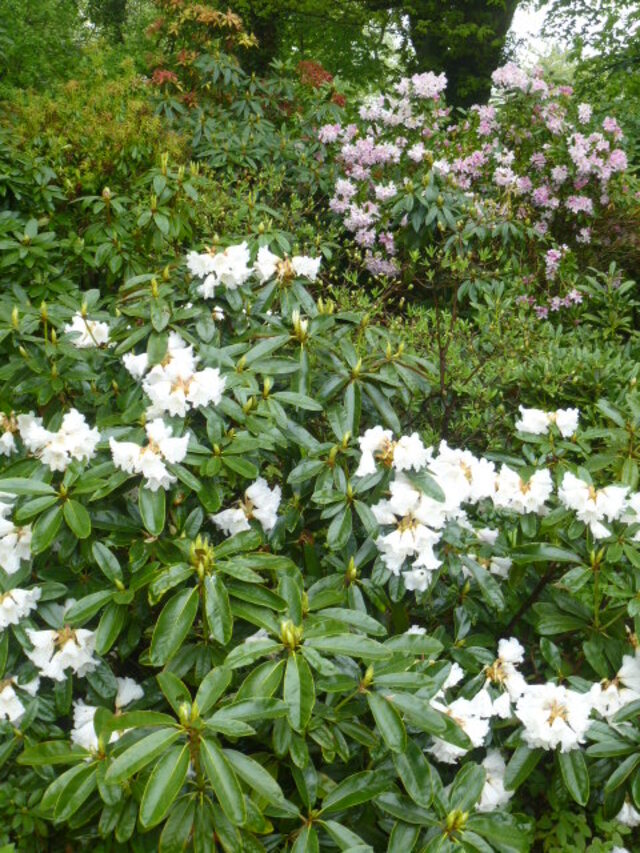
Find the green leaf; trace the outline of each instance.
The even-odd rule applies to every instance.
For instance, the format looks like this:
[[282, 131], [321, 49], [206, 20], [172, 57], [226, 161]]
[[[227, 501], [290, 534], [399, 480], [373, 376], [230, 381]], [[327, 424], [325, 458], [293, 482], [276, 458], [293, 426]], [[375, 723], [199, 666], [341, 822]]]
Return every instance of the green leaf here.
[[302, 655], [294, 652], [288, 658], [285, 671], [283, 697], [288, 707], [288, 719], [292, 728], [297, 731], [304, 731], [310, 719], [315, 702], [315, 688], [312, 673], [306, 661]]
[[524, 745], [519, 745], [511, 757], [507, 765], [504, 780], [504, 785], [507, 790], [514, 791], [518, 789], [533, 771], [543, 756], [543, 750], [539, 749], [531, 749]]
[[364, 386], [366, 393], [379, 413], [383, 421], [392, 431], [398, 435], [402, 434], [402, 427], [396, 413], [386, 397], [378, 388], [370, 383], [366, 383]]
[[432, 799], [432, 789], [431, 768], [423, 752], [414, 740], [409, 738], [404, 752], [394, 754], [393, 759], [398, 775], [411, 799], [419, 806], [429, 809]]
[[368, 634], [372, 634], [378, 636], [383, 636], [387, 633], [385, 628], [381, 623], [362, 611], [336, 607], [332, 607], [324, 609], [318, 613], [319, 616], [329, 618], [340, 622]]
[[60, 529], [63, 518], [62, 508], [57, 504], [38, 517], [32, 529], [31, 550], [33, 554], [41, 553], [50, 547]]
[[605, 783], [604, 790], [605, 794], [615, 790], [626, 781], [640, 763], [640, 754], [632, 755], [627, 758], [620, 764], [616, 768]]
[[72, 499], [67, 499], [63, 505], [63, 510], [64, 518], [68, 526], [78, 539], [87, 539], [91, 533], [91, 520], [88, 512], [82, 504]]
[[288, 713], [288, 706], [281, 700], [268, 697], [257, 697], [250, 700], [244, 700], [226, 705], [214, 714], [208, 721], [214, 725], [225, 720], [253, 721], [265, 719], [271, 719], [284, 716]]
[[96, 631], [95, 640], [95, 648], [98, 655], [104, 655], [110, 650], [123, 629], [127, 619], [128, 608], [124, 606], [112, 602], [107, 605], [102, 614]]
[[209, 672], [202, 681], [198, 689], [195, 700], [202, 716], [205, 716], [213, 707], [218, 700], [224, 693], [232, 678], [232, 674], [230, 670], [222, 666], [214, 669]]
[[91, 594], [75, 602], [65, 613], [65, 620], [72, 625], [81, 625], [89, 620], [102, 608], [104, 604], [112, 599], [113, 595], [113, 590], [102, 590]]
[[473, 559], [465, 555], [461, 555], [461, 560], [468, 569], [479, 587], [483, 598], [489, 606], [499, 611], [504, 609], [505, 605], [504, 597], [499, 585], [495, 579], [489, 571], [481, 566]]
[[458, 772], [449, 792], [449, 801], [451, 809], [458, 809], [462, 811], [470, 811], [475, 804], [479, 801], [485, 781], [486, 775], [484, 768], [482, 766], [472, 763], [466, 763]]
[[216, 742], [205, 736], [200, 742], [200, 758], [206, 774], [210, 781], [215, 794], [225, 814], [234, 825], [243, 825], [246, 819], [246, 811], [243, 794], [235, 774], [229, 762]]
[[147, 531], [152, 535], [159, 536], [164, 528], [166, 508], [166, 501], [165, 490], [160, 488], [155, 491], [151, 490], [140, 485], [138, 497], [138, 505], [143, 523]]
[[255, 479], [258, 475], [258, 469], [255, 464], [254, 464], [247, 459], [241, 456], [231, 455], [223, 455], [221, 458], [223, 464], [229, 469], [238, 474], [246, 479]]
[[398, 653], [402, 653], [411, 655], [415, 657], [420, 657], [424, 656], [428, 658], [436, 656], [443, 648], [442, 643], [438, 640], [428, 635], [403, 633], [392, 637], [385, 641], [384, 647]]
[[320, 651], [325, 651], [337, 655], [342, 655], [369, 660], [386, 660], [392, 657], [392, 652], [383, 645], [367, 637], [353, 634], [339, 634], [333, 636], [310, 638], [305, 641], [305, 645]]
[[94, 541], [92, 545], [92, 555], [98, 566], [105, 576], [114, 584], [116, 581], [123, 582], [123, 574], [118, 560], [109, 548], [100, 542]]
[[322, 813], [338, 812], [359, 805], [372, 799], [391, 787], [391, 780], [379, 772], [363, 771], [346, 778], [327, 794], [323, 801]]
[[351, 507], [346, 507], [335, 515], [329, 527], [327, 533], [327, 545], [333, 550], [339, 550], [345, 546], [351, 535], [353, 518]]
[[259, 658], [276, 652], [283, 648], [282, 644], [276, 641], [265, 638], [242, 643], [231, 650], [223, 664], [231, 669], [239, 668], [253, 662]]
[[225, 749], [224, 753], [237, 775], [250, 787], [269, 802], [275, 805], [281, 805], [285, 800], [284, 794], [278, 783], [260, 763], [243, 753], [232, 749]]
[[545, 562], [568, 562], [581, 563], [582, 559], [580, 555], [566, 549], [542, 543], [534, 543], [520, 546], [519, 550], [511, 554], [514, 561], [522, 563]]
[[185, 684], [172, 672], [165, 671], [158, 674], [156, 678], [162, 692], [172, 708], [175, 714], [179, 714], [181, 706], [186, 703], [191, 705], [191, 696], [189, 691]]
[[305, 395], [298, 393], [286, 391], [279, 391], [271, 394], [273, 398], [309, 411], [319, 412], [324, 410], [324, 406], [313, 399]]
[[0, 479], [0, 492], [23, 496], [26, 495], [48, 495], [46, 496], [56, 495], [55, 489], [49, 484], [36, 479], [28, 478], [8, 478], [4, 479]]
[[153, 761], [157, 757], [162, 754], [182, 735], [181, 731], [174, 728], [163, 728], [141, 739], [117, 756], [106, 772], [105, 779], [107, 783], [112, 784], [123, 782]]
[[185, 745], [181, 747], [177, 746], [172, 748], [162, 756], [154, 768], [145, 787], [140, 806], [139, 818], [142, 825], [146, 828], [154, 827], [164, 819], [183, 786], [185, 781], [190, 762], [189, 746]]
[[96, 764], [92, 763], [84, 768], [84, 772], [76, 774], [61, 791], [54, 806], [54, 819], [61, 822], [66, 821], [76, 812], [91, 795], [97, 787]]
[[306, 825], [299, 833], [291, 849], [291, 853], [319, 853], [320, 849], [318, 836], [314, 827], [310, 825]]
[[45, 741], [26, 747], [17, 759], [17, 764], [33, 766], [43, 766], [78, 763], [90, 757], [90, 753], [86, 750], [65, 740]]
[[233, 628], [233, 617], [226, 587], [218, 575], [206, 575], [204, 582], [204, 598], [205, 610], [210, 631], [216, 641], [223, 645], [227, 644], [231, 639]]
[[165, 332], [160, 333], [156, 332], [152, 332], [149, 336], [147, 344], [147, 353], [150, 366], [161, 363], [167, 353], [168, 341], [168, 334]]
[[198, 608], [198, 592], [196, 588], [181, 590], [169, 600], [164, 607], [156, 623], [152, 636], [149, 659], [154, 666], [163, 666], [179, 649], [187, 635], [195, 619]]
[[402, 719], [398, 711], [381, 695], [371, 691], [367, 696], [368, 703], [378, 729], [388, 748], [395, 753], [403, 753], [407, 745], [407, 735]]
[[196, 808], [194, 797], [183, 797], [175, 803], [163, 828], [159, 841], [159, 853], [180, 853], [186, 849], [192, 834]]
[[566, 788], [574, 800], [581, 806], [585, 806], [589, 798], [590, 787], [588, 771], [583, 753], [579, 748], [565, 753], [561, 752], [557, 753], [557, 758], [563, 780]]

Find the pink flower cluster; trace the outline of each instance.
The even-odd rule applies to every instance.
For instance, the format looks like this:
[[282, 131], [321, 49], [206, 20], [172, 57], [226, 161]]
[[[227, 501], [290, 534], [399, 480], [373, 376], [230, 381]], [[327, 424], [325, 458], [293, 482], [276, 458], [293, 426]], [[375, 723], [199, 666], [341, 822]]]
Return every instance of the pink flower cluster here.
[[[364, 264], [374, 275], [390, 275], [402, 267], [404, 234], [409, 229], [424, 228], [424, 240], [440, 239], [434, 230], [434, 216], [417, 217], [410, 211], [415, 198], [423, 205], [430, 203], [420, 196], [420, 187], [429, 186], [458, 196], [469, 225], [495, 225], [508, 219], [527, 225], [527, 234], [551, 246], [544, 256], [545, 279], [552, 281], [565, 250], [561, 244], [570, 241], [576, 251], [592, 240], [591, 222], [611, 199], [610, 181], [627, 168], [627, 156], [619, 144], [623, 132], [615, 119], [608, 116], [600, 126], [594, 126], [591, 105], [571, 103], [572, 89], [547, 83], [540, 69], [528, 72], [510, 62], [494, 72], [495, 103], [474, 106], [457, 125], [442, 100], [446, 78], [429, 72], [401, 79], [392, 92], [369, 98], [360, 111], [360, 124], [342, 127], [336, 124], [320, 128], [319, 137], [324, 144], [337, 146], [336, 157], [342, 171], [329, 205], [364, 250]], [[556, 310], [555, 303], [548, 306], [548, 312]]]

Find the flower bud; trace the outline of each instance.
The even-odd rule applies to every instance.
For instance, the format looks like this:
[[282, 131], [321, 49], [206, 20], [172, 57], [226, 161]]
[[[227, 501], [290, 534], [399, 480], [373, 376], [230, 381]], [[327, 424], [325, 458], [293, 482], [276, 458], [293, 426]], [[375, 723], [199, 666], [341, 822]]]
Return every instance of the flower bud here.
[[17, 306], [14, 306], [11, 316], [11, 325], [14, 330], [19, 330], [19, 311]]

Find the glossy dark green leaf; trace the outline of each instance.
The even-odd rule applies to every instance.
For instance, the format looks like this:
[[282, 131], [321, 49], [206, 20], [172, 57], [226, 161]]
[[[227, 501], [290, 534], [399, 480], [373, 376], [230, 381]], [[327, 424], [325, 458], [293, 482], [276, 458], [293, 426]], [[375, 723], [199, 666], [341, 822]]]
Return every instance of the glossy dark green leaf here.
[[162, 666], [178, 651], [189, 631], [197, 615], [199, 596], [196, 588], [182, 590], [174, 595], [165, 605], [156, 623], [152, 637], [150, 651], [150, 659], [153, 665]]
[[557, 757], [558, 763], [565, 786], [575, 801], [580, 805], [585, 806], [589, 798], [590, 786], [589, 774], [583, 752], [579, 749], [575, 749], [568, 752], [558, 752]]
[[31, 542], [31, 553], [38, 554], [43, 552], [49, 548], [57, 535], [62, 524], [63, 516], [62, 508], [57, 504], [39, 516], [33, 526]]
[[164, 819], [183, 786], [186, 778], [190, 762], [190, 757], [188, 745], [171, 747], [157, 762], [146, 784], [140, 805], [139, 817], [141, 825], [147, 828], [155, 826]]
[[327, 794], [323, 801], [322, 808], [322, 814], [337, 812], [352, 808], [374, 798], [390, 787], [391, 783], [389, 779], [382, 774], [371, 771], [362, 771], [346, 778]]
[[246, 818], [246, 811], [243, 794], [236, 776], [230, 763], [216, 742], [206, 736], [200, 743], [200, 757], [203, 768], [210, 782], [216, 797], [225, 814], [234, 825], [242, 825]]
[[407, 745], [407, 734], [401, 716], [394, 706], [384, 698], [384, 696], [374, 692], [369, 692], [366, 697], [378, 730], [387, 746], [393, 753], [403, 753]]
[[288, 707], [288, 720], [293, 729], [297, 731], [303, 731], [309, 722], [315, 701], [315, 689], [313, 676], [305, 659], [301, 654], [291, 653], [287, 661], [284, 679], [283, 698]]
[[144, 486], [140, 486], [138, 496], [138, 505], [143, 523], [147, 531], [154, 536], [159, 536], [164, 528], [166, 508], [166, 501], [165, 490], [160, 488], [155, 491], [152, 491]]
[[204, 596], [205, 610], [209, 629], [214, 639], [224, 646], [230, 641], [233, 629], [233, 619], [227, 590], [221, 578], [217, 575], [207, 575], [204, 581]]
[[162, 754], [181, 736], [181, 732], [173, 728], [163, 728], [148, 735], [137, 742], [116, 757], [107, 770], [105, 778], [108, 783], [115, 784], [127, 780]]
[[431, 805], [432, 793], [431, 768], [423, 752], [413, 739], [409, 738], [404, 751], [393, 755], [394, 764], [407, 793], [416, 804], [427, 809]]
[[63, 510], [64, 518], [68, 526], [78, 539], [86, 539], [91, 533], [91, 519], [87, 510], [80, 502], [68, 498], [63, 505]]
[[507, 790], [516, 791], [523, 783], [533, 771], [543, 756], [543, 751], [540, 749], [532, 749], [524, 745], [518, 746], [508, 762], [505, 774], [504, 785]]

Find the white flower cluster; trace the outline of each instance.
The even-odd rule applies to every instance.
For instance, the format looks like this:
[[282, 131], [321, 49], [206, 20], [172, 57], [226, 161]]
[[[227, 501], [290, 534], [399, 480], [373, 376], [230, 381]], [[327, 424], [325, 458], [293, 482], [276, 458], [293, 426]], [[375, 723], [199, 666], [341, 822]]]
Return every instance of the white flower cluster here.
[[20, 698], [19, 691], [24, 691], [31, 696], [35, 696], [39, 687], [39, 678], [32, 679], [31, 681], [23, 684], [18, 682], [16, 678], [12, 677], [7, 677], [0, 680], [0, 720], [5, 719], [12, 723], [17, 723], [24, 713], [25, 708]]
[[[70, 735], [71, 741], [92, 752], [97, 752], [99, 748], [98, 740], [94, 725], [94, 718], [98, 707], [85, 704], [81, 699], [73, 704], [73, 715], [74, 725]], [[144, 689], [129, 677], [116, 677], [117, 693], [115, 699], [115, 713], [119, 713], [129, 704], [144, 697]], [[109, 742], [114, 743], [126, 732], [122, 732], [113, 732], [110, 737]]]
[[[593, 711], [608, 720], [624, 706], [640, 698], [640, 648], [632, 655], [625, 655], [620, 670], [613, 680], [594, 684], [584, 693], [552, 682], [528, 684], [519, 668], [524, 660], [524, 648], [516, 638], [499, 640], [497, 658], [485, 670], [485, 684], [469, 699], [466, 695], [450, 700], [446, 698], [447, 693], [464, 679], [464, 671], [457, 663], [453, 663], [440, 690], [430, 701], [431, 707], [452, 718], [467, 736], [473, 749], [484, 746], [490, 731], [492, 718], [520, 723], [522, 741], [532, 749], [557, 750], [564, 753], [581, 748], [591, 723]], [[485, 784], [477, 807], [479, 811], [492, 811], [505, 805], [513, 794], [504, 788], [506, 765], [498, 749], [489, 749], [482, 764], [486, 773]], [[439, 762], [455, 764], [469, 751], [435, 736], [428, 750]], [[628, 802], [616, 818], [629, 826], [640, 825], [640, 816]], [[419, 626], [413, 626], [408, 633], [423, 633]]]
[[578, 408], [560, 409], [550, 413], [539, 409], [519, 406], [521, 418], [515, 424], [516, 429], [521, 432], [539, 435], [547, 434], [552, 425], [555, 425], [564, 438], [568, 438], [575, 434], [578, 428], [579, 412]]
[[79, 348], [85, 348], [102, 346], [108, 344], [109, 340], [109, 327], [107, 323], [98, 321], [92, 321], [88, 319], [81, 313], [77, 312], [72, 318], [72, 322], [64, 326], [64, 332], [72, 336], [72, 343]]
[[[491, 500], [495, 508], [520, 513], [546, 511], [546, 502], [553, 490], [549, 470], [538, 470], [526, 481], [515, 471], [503, 464], [498, 472], [493, 462], [477, 458], [468, 451], [452, 449], [443, 440], [435, 455], [432, 448], [425, 448], [417, 433], [394, 441], [392, 432], [377, 426], [365, 432], [359, 440], [362, 454], [355, 476], [365, 476], [375, 472], [378, 463], [394, 470], [394, 477], [389, 486], [390, 496], [371, 508], [374, 516], [381, 526], [393, 525], [393, 530], [379, 535], [376, 541], [383, 563], [395, 576], [400, 574], [406, 560], [413, 559], [410, 570], [402, 574], [406, 589], [423, 592], [429, 586], [433, 572], [442, 564], [432, 549], [441, 539], [443, 529], [448, 522], [455, 521], [469, 528], [463, 504], [476, 504], [485, 499]], [[439, 501], [426, 494], [411, 478], [411, 469], [418, 475], [422, 472], [429, 474], [443, 494], [445, 500]], [[497, 562], [494, 568], [499, 575], [507, 572], [510, 564]]]
[[0, 412], [0, 456], [8, 456], [17, 451], [14, 435], [17, 430], [17, 422], [13, 414], [8, 416]]
[[17, 415], [17, 421], [21, 439], [28, 450], [38, 456], [43, 464], [47, 465], [52, 471], [65, 471], [72, 460], [89, 461], [93, 456], [100, 438], [99, 430], [89, 427], [83, 414], [72, 408], [63, 418], [59, 431], [53, 432], [44, 428], [40, 417], [35, 417], [32, 413]]
[[179, 463], [186, 457], [189, 436], [173, 437], [172, 428], [166, 425], [162, 419], [158, 418], [146, 424], [145, 428], [149, 442], [146, 446], [140, 446], [134, 442], [122, 441], [110, 438], [110, 447], [114, 465], [118, 468], [130, 474], [141, 474], [146, 478], [144, 486], [154, 492], [160, 488], [167, 489], [176, 481], [176, 477], [167, 470], [166, 463]]
[[4, 593], [0, 593], [0, 630], [3, 630], [10, 625], [16, 625], [33, 610], [37, 607], [37, 603], [41, 594], [40, 588], [36, 587], [30, 590], [15, 588]]
[[41, 676], [48, 677], [56, 681], [64, 681], [66, 677], [66, 670], [70, 668], [72, 672], [82, 677], [93, 670], [100, 662], [93, 657], [95, 642], [95, 633], [86, 629], [72, 629], [65, 627], [60, 630], [38, 630], [27, 629], [26, 633], [33, 648], [25, 652], [27, 656], [39, 670]]
[[146, 414], [151, 419], [167, 411], [172, 416], [185, 417], [189, 409], [206, 406], [212, 403], [216, 405], [221, 401], [226, 382], [218, 368], [207, 367], [202, 370], [196, 370], [197, 358], [194, 354], [192, 346], [187, 344], [176, 332], [170, 332], [166, 356], [161, 363], [150, 368], [146, 352], [139, 355], [129, 354], [124, 355], [123, 362], [130, 374], [136, 379], [143, 378], [142, 387], [152, 403]]
[[[13, 574], [19, 570], [21, 561], [30, 559], [31, 553], [31, 542], [32, 530], [30, 525], [20, 527], [15, 525], [12, 520], [6, 517], [11, 512], [12, 505], [0, 500], [0, 567], [8, 574]], [[0, 494], [0, 498], [7, 498], [5, 494]]]
[[245, 491], [244, 498], [237, 507], [229, 508], [211, 516], [211, 519], [217, 527], [230, 536], [250, 529], [249, 520], [253, 518], [260, 522], [265, 532], [270, 532], [276, 524], [277, 514], [281, 499], [281, 488], [277, 485], [271, 490], [265, 479], [260, 477]]
[[[575, 511], [577, 518], [589, 526], [594, 538], [605, 538], [611, 535], [609, 531], [602, 522], [606, 519], [610, 522], [622, 518], [629, 507], [627, 500], [628, 487], [611, 485], [597, 490], [590, 484], [582, 480], [570, 472], [565, 472], [558, 491], [558, 496], [562, 504], [569, 509]], [[631, 509], [639, 508], [640, 492], [632, 497]], [[626, 520], [634, 522], [640, 519], [636, 519], [635, 514]]]
[[277, 256], [265, 246], [260, 247], [255, 264], [250, 267], [250, 254], [247, 242], [227, 247], [224, 251], [211, 251], [203, 253], [190, 252], [187, 257], [187, 267], [194, 277], [202, 279], [202, 283], [198, 287], [198, 292], [206, 299], [212, 298], [217, 286], [224, 285], [231, 290], [238, 289], [255, 273], [262, 284], [276, 275], [281, 279], [297, 277], [305, 277], [312, 281], [316, 281], [321, 259], [304, 256], [295, 256], [290, 259]]

